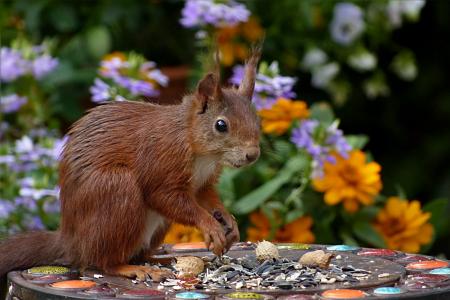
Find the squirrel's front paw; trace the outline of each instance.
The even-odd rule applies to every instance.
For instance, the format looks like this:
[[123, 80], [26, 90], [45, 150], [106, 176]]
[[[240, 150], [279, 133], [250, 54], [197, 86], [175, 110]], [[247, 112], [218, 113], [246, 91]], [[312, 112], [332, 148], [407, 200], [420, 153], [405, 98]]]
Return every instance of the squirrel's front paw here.
[[226, 237], [221, 225], [215, 221], [215, 225], [213, 222], [214, 225], [210, 226], [201, 227], [206, 246], [215, 254], [219, 256], [223, 254], [227, 243]]
[[238, 242], [240, 239], [240, 235], [237, 223], [235, 219], [231, 214], [224, 210], [214, 210], [213, 213], [214, 218], [221, 224], [225, 232], [226, 240], [226, 249], [224, 250], [228, 251], [234, 242]]
[[236, 221], [232, 215], [228, 214], [225, 216], [227, 219], [227, 221], [230, 225], [231, 223], [231, 230], [226, 236], [227, 243], [226, 246], [226, 250], [229, 250], [231, 247], [233, 243], [241, 241], [240, 240], [240, 235], [238, 226]]

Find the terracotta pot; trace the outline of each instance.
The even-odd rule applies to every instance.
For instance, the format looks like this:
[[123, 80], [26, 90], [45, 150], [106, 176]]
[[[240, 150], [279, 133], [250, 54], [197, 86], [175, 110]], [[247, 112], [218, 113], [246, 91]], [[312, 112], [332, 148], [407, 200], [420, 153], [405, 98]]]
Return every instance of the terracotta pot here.
[[169, 83], [167, 87], [161, 89], [161, 93], [159, 97], [155, 99], [151, 99], [151, 101], [156, 103], [163, 104], [176, 104], [180, 102], [182, 98], [187, 92], [187, 86], [190, 68], [188, 66], [182, 65], [183, 66], [162, 67], [161, 72], [169, 77]]

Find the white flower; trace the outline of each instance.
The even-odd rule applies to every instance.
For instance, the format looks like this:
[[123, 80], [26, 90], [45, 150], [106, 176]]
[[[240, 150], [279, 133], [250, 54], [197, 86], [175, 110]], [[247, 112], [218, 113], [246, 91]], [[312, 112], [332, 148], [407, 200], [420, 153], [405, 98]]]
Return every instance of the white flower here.
[[422, 9], [425, 5], [425, 0], [409, 0], [407, 1], [402, 1], [403, 11], [405, 15], [409, 18], [414, 19], [418, 18], [419, 15]]
[[59, 191], [55, 189], [38, 189], [34, 188], [22, 187], [19, 192], [20, 196], [25, 197], [30, 197], [34, 199], [34, 200], [38, 200], [42, 198], [47, 196], [54, 197], [58, 197], [59, 195]]
[[318, 88], [322, 88], [327, 87], [331, 80], [333, 80], [338, 73], [339, 73], [340, 67], [336, 62], [333, 62], [320, 66], [314, 69], [312, 74], [312, 78], [311, 82], [314, 87]]
[[402, 25], [402, 17], [405, 16], [411, 20], [417, 20], [420, 14], [421, 10], [425, 4], [425, 0], [390, 0], [387, 6], [387, 15], [389, 20], [392, 27], [397, 28]]
[[390, 90], [388, 85], [386, 83], [383, 75], [381, 74], [377, 74], [363, 83], [363, 88], [365, 93], [369, 99], [374, 99], [381, 96], [387, 96], [390, 94]]
[[16, 141], [15, 149], [17, 153], [27, 153], [32, 151], [34, 147], [33, 141], [32, 141], [30, 137], [26, 136], [23, 136], [21, 139]]
[[363, 12], [357, 5], [350, 3], [338, 3], [334, 8], [333, 18], [330, 24], [330, 30], [332, 39], [337, 43], [343, 45], [348, 45], [352, 43], [364, 30], [365, 26], [363, 18]]
[[312, 48], [307, 51], [304, 56], [302, 60], [302, 66], [306, 69], [311, 69], [317, 66], [324, 64], [327, 60], [328, 59], [327, 55], [322, 49], [318, 48]]
[[377, 64], [377, 58], [371, 53], [367, 51], [360, 51], [348, 57], [348, 64], [353, 68], [356, 70], [361, 71], [367, 71], [371, 70], [375, 68]]
[[392, 62], [391, 67], [391, 68], [394, 72], [400, 78], [407, 81], [410, 81], [416, 78], [418, 71], [414, 56], [411, 52], [400, 52], [399, 54], [395, 56]]
[[126, 99], [124, 97], [120, 95], [116, 95], [114, 99], [116, 101], [126, 101]]

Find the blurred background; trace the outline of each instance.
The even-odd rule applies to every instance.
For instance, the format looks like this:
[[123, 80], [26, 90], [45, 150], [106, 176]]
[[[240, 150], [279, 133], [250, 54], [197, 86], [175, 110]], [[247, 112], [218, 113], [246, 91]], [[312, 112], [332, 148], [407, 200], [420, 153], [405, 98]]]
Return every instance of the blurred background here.
[[[238, 84], [242, 75], [240, 71], [251, 46], [264, 38], [263, 53], [254, 100], [263, 125], [262, 156], [256, 165], [243, 170], [225, 170], [218, 187], [224, 203], [239, 218], [243, 239], [256, 240], [269, 239], [281, 242], [352, 244], [450, 256], [449, 198], [450, 194], [450, 86], [445, 72], [450, 68], [450, 18], [450, 2], [445, 0], [327, 1], [265, 0], [240, 2], [203, 0], [181, 1], [95, 1], [17, 0], [0, 2], [1, 55], [0, 60], [0, 235], [4, 236], [28, 229], [57, 229], [59, 208], [57, 180], [57, 161], [68, 127], [88, 109], [103, 102], [129, 100], [174, 104], [195, 87], [197, 81], [209, 67], [211, 49], [217, 44], [220, 52], [224, 84]], [[174, 225], [165, 242], [194, 241], [202, 239], [197, 229]]]

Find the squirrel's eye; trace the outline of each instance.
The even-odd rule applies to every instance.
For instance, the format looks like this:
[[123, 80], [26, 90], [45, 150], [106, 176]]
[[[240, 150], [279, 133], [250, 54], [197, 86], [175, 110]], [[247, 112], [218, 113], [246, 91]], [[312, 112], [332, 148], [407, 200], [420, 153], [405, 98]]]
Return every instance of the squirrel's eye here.
[[218, 121], [217, 119], [215, 126], [216, 130], [223, 133], [223, 132], [227, 132], [228, 128], [227, 124], [224, 120], [220, 119]]

